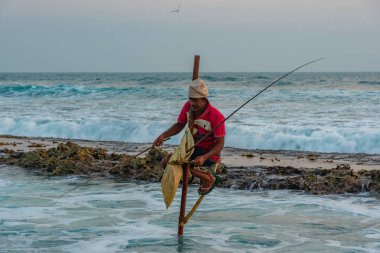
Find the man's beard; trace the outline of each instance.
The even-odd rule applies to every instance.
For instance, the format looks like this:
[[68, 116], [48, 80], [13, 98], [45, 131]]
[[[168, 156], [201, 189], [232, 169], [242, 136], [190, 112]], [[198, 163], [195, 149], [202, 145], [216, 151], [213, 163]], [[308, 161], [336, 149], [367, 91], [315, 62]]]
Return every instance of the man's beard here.
[[199, 107], [191, 106], [190, 105], [190, 109], [194, 112], [198, 111], [200, 108]]

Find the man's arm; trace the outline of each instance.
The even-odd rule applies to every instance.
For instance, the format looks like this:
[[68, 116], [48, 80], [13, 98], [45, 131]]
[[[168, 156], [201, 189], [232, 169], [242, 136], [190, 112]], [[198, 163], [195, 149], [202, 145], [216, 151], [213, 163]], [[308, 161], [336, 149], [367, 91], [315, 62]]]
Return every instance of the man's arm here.
[[207, 153], [203, 155], [197, 157], [191, 162], [196, 166], [202, 166], [205, 161], [213, 156], [218, 155], [220, 154], [224, 146], [224, 137], [216, 137], [216, 143], [214, 147]]
[[158, 136], [154, 142], [153, 142], [155, 146], [160, 146], [163, 144], [164, 140], [165, 139], [169, 137], [177, 134], [182, 131], [186, 124], [185, 122], [185, 124], [177, 122], [177, 123], [174, 124], [167, 130], [159, 136]]

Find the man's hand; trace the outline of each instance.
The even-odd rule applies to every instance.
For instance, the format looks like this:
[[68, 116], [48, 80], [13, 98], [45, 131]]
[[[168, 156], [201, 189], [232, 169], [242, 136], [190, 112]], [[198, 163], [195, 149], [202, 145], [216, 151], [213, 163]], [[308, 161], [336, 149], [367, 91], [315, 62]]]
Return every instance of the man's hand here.
[[163, 143], [165, 139], [165, 138], [161, 133], [161, 135], [157, 137], [155, 141], [153, 142], [154, 146], [161, 146]]
[[194, 166], [198, 166], [199, 167], [203, 165], [203, 164], [207, 159], [207, 158], [203, 156], [199, 156], [197, 157], [193, 160], [191, 162]]

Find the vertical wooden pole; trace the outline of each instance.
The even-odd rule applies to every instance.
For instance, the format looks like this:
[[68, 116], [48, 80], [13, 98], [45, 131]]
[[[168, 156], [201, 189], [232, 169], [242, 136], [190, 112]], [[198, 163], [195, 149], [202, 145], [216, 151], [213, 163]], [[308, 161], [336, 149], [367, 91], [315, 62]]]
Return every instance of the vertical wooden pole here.
[[[184, 227], [180, 225], [181, 221], [185, 218], [186, 210], [186, 200], [187, 196], [188, 180], [188, 176], [190, 168], [190, 167], [189, 163], [188, 165], [182, 167], [183, 171], [182, 191], [181, 200], [180, 212], [179, 216], [178, 235], [179, 237], [183, 236], [183, 233]], [[198, 79], [199, 73], [199, 69], [200, 57], [199, 55], [195, 55], [194, 59], [194, 63], [193, 74], [192, 80]]]
[[191, 165], [187, 165], [182, 167], [183, 173], [182, 189], [181, 202], [179, 218], [178, 227], [178, 235], [179, 237], [183, 236], [183, 234], [184, 226], [181, 226], [180, 224], [185, 217], [186, 213], [186, 200], [187, 196], [188, 180], [188, 172], [190, 168], [188, 167]]
[[199, 71], [200, 57], [199, 55], [195, 55], [194, 60], [193, 75], [192, 80], [194, 80], [198, 79], [199, 75]]

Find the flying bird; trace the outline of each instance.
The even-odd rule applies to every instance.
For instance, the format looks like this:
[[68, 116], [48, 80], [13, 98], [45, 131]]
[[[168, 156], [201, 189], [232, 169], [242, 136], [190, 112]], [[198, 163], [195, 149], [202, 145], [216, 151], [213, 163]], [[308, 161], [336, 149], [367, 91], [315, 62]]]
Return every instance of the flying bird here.
[[180, 2], [177, 8], [177, 9], [170, 11], [170, 13], [179, 13], [180, 12], [181, 2]]

